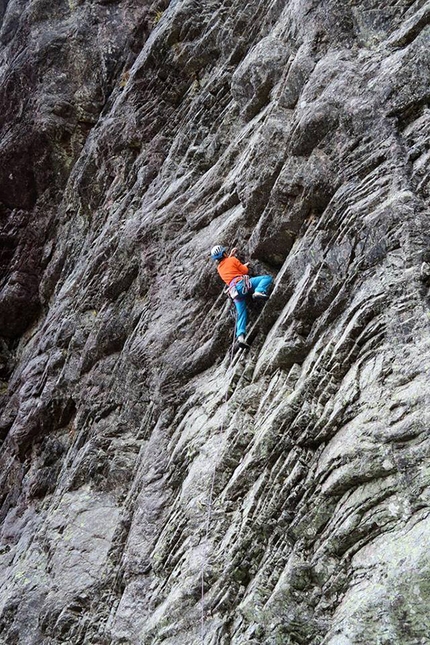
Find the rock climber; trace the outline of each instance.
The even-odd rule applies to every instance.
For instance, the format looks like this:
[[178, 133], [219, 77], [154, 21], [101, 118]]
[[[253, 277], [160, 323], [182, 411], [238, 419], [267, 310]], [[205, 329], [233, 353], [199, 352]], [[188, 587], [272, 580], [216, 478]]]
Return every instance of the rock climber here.
[[228, 291], [230, 296], [233, 300], [237, 313], [236, 328], [236, 338], [239, 347], [243, 349], [249, 349], [249, 345], [245, 339], [247, 319], [247, 314], [246, 299], [249, 294], [254, 300], [266, 300], [268, 297], [267, 291], [271, 284], [273, 279], [270, 275], [255, 276], [250, 278], [249, 275], [248, 263], [242, 264], [235, 256], [237, 251], [234, 247], [228, 255], [224, 247], [220, 245], [215, 245], [211, 251], [211, 258], [218, 263], [217, 269], [219, 274], [222, 279], [228, 286]]

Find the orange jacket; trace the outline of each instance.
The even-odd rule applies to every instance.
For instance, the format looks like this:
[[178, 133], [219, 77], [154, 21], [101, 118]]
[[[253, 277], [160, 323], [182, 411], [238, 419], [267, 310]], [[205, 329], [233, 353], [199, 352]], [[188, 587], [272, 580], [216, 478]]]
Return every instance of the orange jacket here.
[[229, 285], [231, 281], [235, 278], [248, 274], [249, 271], [247, 266], [243, 265], [238, 259], [232, 256], [233, 257], [228, 257], [221, 260], [217, 268], [219, 274], [222, 279], [225, 283]]

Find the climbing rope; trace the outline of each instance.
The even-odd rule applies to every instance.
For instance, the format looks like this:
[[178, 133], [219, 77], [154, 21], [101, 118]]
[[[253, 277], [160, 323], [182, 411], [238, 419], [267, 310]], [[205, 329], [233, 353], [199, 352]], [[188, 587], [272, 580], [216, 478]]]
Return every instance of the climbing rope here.
[[[206, 520], [205, 543], [206, 544], [208, 540], [209, 534], [211, 516], [213, 495], [216, 469], [214, 468], [211, 480], [211, 484], [208, 502], [208, 511]], [[205, 620], [204, 615], [204, 579], [206, 560], [204, 556], [202, 569], [201, 574], [201, 641], [202, 645], [204, 645], [204, 624]]]
[[[205, 536], [205, 545], [208, 542], [211, 518], [212, 514], [212, 505], [216, 471], [216, 467], [214, 467], [211, 479], [210, 491], [209, 491], [207, 515], [206, 519]], [[201, 573], [201, 643], [204, 645], [204, 625], [205, 621], [204, 612], [204, 576], [206, 568], [207, 560], [206, 556], [204, 554]], [[231, 367], [234, 354], [235, 336], [235, 326], [233, 329], [233, 337], [229, 352], [229, 359], [227, 369], [228, 371]], [[226, 406], [220, 427], [220, 434], [224, 431], [227, 410]], [[230, 384], [230, 383], [228, 380], [223, 402], [223, 403], [227, 404]]]

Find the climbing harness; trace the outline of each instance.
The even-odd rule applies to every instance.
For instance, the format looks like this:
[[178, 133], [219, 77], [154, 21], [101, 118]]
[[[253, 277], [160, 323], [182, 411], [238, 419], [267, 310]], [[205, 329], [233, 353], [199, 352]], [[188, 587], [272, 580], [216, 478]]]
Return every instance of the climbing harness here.
[[[251, 291], [252, 287], [251, 282], [248, 275], [243, 275], [235, 278], [230, 282], [227, 288], [227, 292], [232, 299], [233, 300], [238, 297], [247, 295]], [[242, 283], [240, 287], [236, 288], [239, 283]]]

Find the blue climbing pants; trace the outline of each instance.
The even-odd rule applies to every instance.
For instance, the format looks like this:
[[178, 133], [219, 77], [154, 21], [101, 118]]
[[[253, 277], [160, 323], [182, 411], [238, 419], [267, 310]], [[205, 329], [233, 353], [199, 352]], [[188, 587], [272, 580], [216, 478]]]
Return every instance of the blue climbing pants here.
[[[236, 329], [236, 336], [245, 335], [246, 331], [247, 317], [246, 296], [240, 296], [234, 299], [234, 302], [237, 314]], [[250, 294], [254, 293], [255, 291], [267, 294], [267, 291], [273, 280], [270, 275], [263, 275], [250, 278], [251, 286]], [[239, 293], [240, 293], [242, 285], [242, 280], [235, 285]]]

